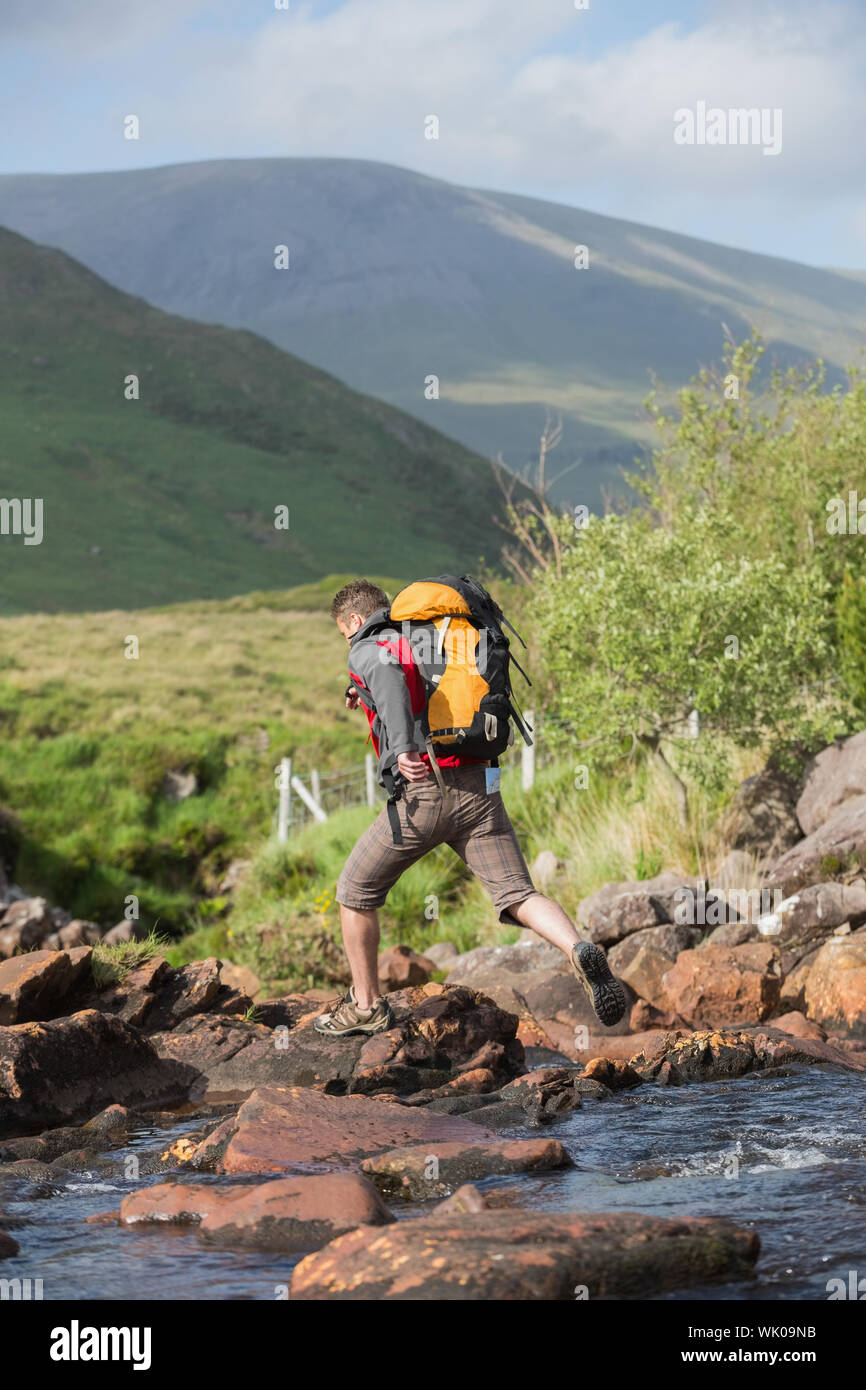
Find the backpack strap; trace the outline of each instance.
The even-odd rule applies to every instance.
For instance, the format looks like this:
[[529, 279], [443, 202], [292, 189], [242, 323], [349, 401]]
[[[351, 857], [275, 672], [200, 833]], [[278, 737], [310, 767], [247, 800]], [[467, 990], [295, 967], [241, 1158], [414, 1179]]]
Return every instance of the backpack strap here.
[[391, 765], [381, 773], [382, 782], [388, 794], [386, 809], [392, 836], [393, 843], [398, 846], [403, 844], [402, 832], [396, 803], [403, 794], [405, 786], [405, 778]]

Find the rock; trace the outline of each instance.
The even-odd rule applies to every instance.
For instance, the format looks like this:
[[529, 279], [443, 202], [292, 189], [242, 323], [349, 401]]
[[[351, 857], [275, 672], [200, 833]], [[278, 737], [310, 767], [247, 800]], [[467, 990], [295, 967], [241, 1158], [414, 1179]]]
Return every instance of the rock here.
[[95, 1001], [95, 1005], [99, 1010], [116, 1016], [126, 1022], [143, 1027], [162, 985], [172, 974], [171, 968], [164, 958], [155, 956], [130, 971], [117, 983], [100, 992]]
[[807, 767], [800, 796], [796, 804], [796, 814], [805, 836], [809, 836], [825, 824], [835, 811], [852, 799], [866, 795], [866, 730], [823, 749]]
[[793, 1036], [815, 1040], [823, 1042], [827, 1040], [827, 1034], [824, 1029], [814, 1022], [807, 1019], [801, 1011], [797, 1010], [775, 1017], [770, 1021], [772, 1027]]
[[68, 1006], [71, 999], [92, 982], [90, 947], [79, 947], [66, 952], [35, 951], [0, 961], [0, 1026], [51, 1018]]
[[498, 1140], [481, 1143], [474, 1136], [471, 1142], [443, 1142], [401, 1147], [362, 1160], [361, 1169], [386, 1195], [407, 1200], [426, 1200], [447, 1195], [464, 1182], [489, 1176], [547, 1170], [570, 1166], [571, 1160], [560, 1143], [552, 1139], [521, 1141]]
[[531, 876], [532, 880], [542, 892], [548, 887], [555, 877], [560, 867], [560, 862], [554, 852], [550, 850], [542, 850], [536, 856], [531, 867]]
[[253, 1002], [261, 992], [261, 982], [254, 972], [246, 966], [223, 961], [220, 967], [220, 979], [223, 985], [246, 996]]
[[695, 1027], [762, 1022], [778, 1010], [781, 987], [781, 971], [778, 955], [773, 946], [762, 942], [730, 948], [715, 946], [681, 952], [674, 965], [664, 976], [664, 985], [672, 1009]]
[[102, 932], [97, 924], [81, 919], [73, 919], [66, 925], [61, 927], [57, 933], [61, 947], [65, 949], [94, 945], [102, 940]]
[[379, 957], [378, 967], [380, 984], [383, 992], [388, 993], [409, 987], [426, 984], [436, 967], [433, 961], [403, 945], [397, 945], [387, 949]]
[[799, 787], [795, 779], [775, 766], [772, 761], [758, 774], [748, 778], [738, 788], [724, 823], [725, 837], [735, 850], [744, 850], [764, 856], [777, 855], [785, 852], [801, 838], [801, 830], [795, 810]]
[[526, 989], [534, 983], [542, 982], [550, 975], [571, 973], [564, 955], [558, 948], [541, 941], [536, 937], [534, 941], [522, 941], [518, 944], [509, 946], [485, 946], [476, 948], [451, 963], [445, 984], [460, 984], [485, 993], [502, 1007], [522, 1017], [528, 1014], [523, 996]]
[[129, 920], [125, 920], [118, 923], [104, 934], [102, 938], [103, 944], [112, 945], [145, 938], [146, 934], [140, 923]]
[[866, 931], [839, 938], [832, 938], [820, 949], [811, 966], [805, 986], [806, 1016], [834, 1032], [838, 1032], [853, 1038], [866, 1038]]
[[454, 943], [447, 941], [437, 942], [424, 950], [424, 957], [432, 962], [436, 970], [450, 969], [452, 964], [457, 960], [459, 953]]
[[532, 1018], [555, 1048], [570, 1059], [585, 1060], [585, 1049], [589, 1036], [598, 1033], [607, 1037], [623, 1035], [629, 1031], [628, 1012], [637, 997], [627, 983], [623, 984], [626, 1000], [627, 1010], [620, 1022], [606, 1030], [596, 1016], [586, 993], [573, 973], [552, 974], [525, 988], [524, 1003]]
[[19, 951], [28, 951], [40, 944], [44, 938], [55, 930], [48, 903], [43, 897], [34, 897], [14, 901], [0, 913], [0, 959], [11, 957]]
[[686, 889], [696, 897], [705, 890], [705, 879], [691, 879], [672, 871], [667, 871], [651, 879], [607, 884], [594, 894], [582, 900], [578, 909], [578, 919], [588, 939], [604, 947], [611, 946], [633, 933], [676, 920], [674, 913], [681, 901], [681, 890]]
[[176, 1104], [185, 1099], [185, 1092], [174, 1068], [161, 1061], [148, 1041], [124, 1022], [90, 1008], [54, 1021], [26, 1023], [0, 1028], [0, 1132], [9, 1135], [75, 1122], [111, 1104], [149, 1105]]
[[656, 1296], [659, 1292], [748, 1277], [760, 1251], [757, 1236], [726, 1221], [708, 1218], [666, 1219], [630, 1212], [581, 1214], [501, 1210], [438, 1215], [395, 1224], [384, 1231], [355, 1230], [301, 1261], [292, 1275], [291, 1300], [569, 1301]]
[[216, 1000], [221, 986], [221, 961], [212, 957], [201, 961], [196, 961], [171, 972], [160, 979], [156, 1000], [146, 1016], [146, 1027], [148, 1032], [160, 1032], [170, 1030], [189, 1017], [206, 1012]]
[[232, 1185], [164, 1183], [140, 1190], [124, 1198], [120, 1210], [121, 1225], [160, 1224], [197, 1225], [200, 1238], [210, 1244], [245, 1246], [287, 1251], [309, 1251], [358, 1226], [381, 1226], [394, 1220], [372, 1183], [355, 1173], [331, 1173], [319, 1175], [293, 1176], [262, 1183]]
[[699, 948], [704, 948], [709, 946], [732, 947], [743, 945], [758, 940], [757, 926], [749, 921], [730, 921], [715, 927], [703, 941], [699, 943]]
[[492, 1086], [502, 1085], [524, 1069], [524, 1052], [516, 1037], [517, 1019], [468, 989], [430, 984], [390, 995], [395, 1021], [393, 1029], [371, 1037], [330, 1038], [317, 1032], [312, 1024], [322, 1007], [298, 995], [262, 1004], [260, 1014], [270, 1022], [286, 1018], [272, 1030], [262, 1024], [203, 1015], [187, 1020], [169, 1032], [152, 1035], [159, 1054], [184, 1066], [192, 1100], [221, 1093], [248, 1093], [264, 1083], [327, 1087], [332, 1093], [375, 1094], [388, 1092], [408, 1095], [449, 1082], [455, 1073], [486, 1067], [492, 1070]]
[[849, 885], [833, 882], [814, 884], [783, 900], [770, 912], [761, 918], [758, 924], [760, 934], [781, 949], [783, 956], [783, 971], [790, 970], [796, 962], [846, 923], [853, 922], [856, 926], [866, 920], [866, 884], [860, 881]]
[[765, 883], [768, 888], [779, 888], [786, 898], [808, 886], [842, 874], [858, 864], [862, 870], [866, 852], [866, 794], [844, 801], [815, 830], [769, 866]]
[[435, 1214], [439, 1216], [451, 1215], [488, 1210], [490, 1205], [486, 1197], [471, 1182], [458, 1187], [454, 1193], [439, 1203], [435, 1209]]
[[864, 1069], [838, 1048], [817, 1040], [796, 1038], [773, 1027], [765, 1026], [759, 1029], [717, 1030], [684, 1033], [680, 1031], [659, 1034], [631, 1058], [631, 1066], [643, 1080], [674, 1085], [733, 1078], [779, 1066], [796, 1066], [822, 1064], [858, 1070]]
[[[16, 1241], [4, 1230], [0, 1228], [0, 1259], [7, 1258], [13, 1256], [19, 1252], [19, 1247]], [[2, 1213], [0, 1213], [0, 1219], [2, 1219]]]
[[585, 1078], [599, 1082], [612, 1091], [630, 1089], [642, 1083], [643, 1078], [626, 1060], [597, 1057], [587, 1063], [584, 1072]]
[[677, 1014], [671, 1011], [665, 1011], [656, 1008], [643, 999], [638, 999], [632, 1007], [629, 1016], [629, 1032], [632, 1034], [661, 1029], [667, 1030], [687, 1027], [686, 1022]]
[[679, 953], [697, 945], [701, 935], [701, 927], [670, 925], [666, 924], [634, 932], [612, 947], [608, 955], [608, 963], [615, 976], [629, 985], [637, 996], [647, 1001], [660, 1011], [669, 1011], [671, 1007], [663, 982], [664, 975], [674, 964]]
[[167, 770], [164, 776], [161, 788], [162, 794], [169, 800], [176, 803], [189, 798], [198, 792], [198, 779], [194, 772], [183, 770]]
[[580, 1107], [581, 1099], [577, 1084], [580, 1075], [575, 1069], [560, 1067], [546, 1067], [535, 1070], [515, 1079], [500, 1090], [499, 1097], [506, 1102], [517, 1101], [526, 1111], [539, 1117], [551, 1118], [555, 1115]]
[[357, 1170], [363, 1158], [406, 1145], [454, 1141], [475, 1142], [496, 1137], [461, 1117], [440, 1116], [419, 1108], [387, 1105], [367, 1096], [332, 1096], [310, 1088], [267, 1086], [256, 1090], [232, 1117], [202, 1143], [201, 1151], [191, 1158], [192, 1167], [205, 1166], [226, 1173], [259, 1173], [282, 1172], [298, 1167], [323, 1171], [334, 1168]]

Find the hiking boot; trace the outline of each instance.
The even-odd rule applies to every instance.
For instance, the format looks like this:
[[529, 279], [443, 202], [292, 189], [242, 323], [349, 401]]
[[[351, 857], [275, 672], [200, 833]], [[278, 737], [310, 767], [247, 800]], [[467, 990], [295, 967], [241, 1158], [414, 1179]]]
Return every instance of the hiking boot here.
[[345, 1036], [359, 1034], [373, 1034], [387, 1030], [394, 1026], [393, 1014], [385, 999], [381, 997], [377, 998], [370, 1009], [360, 1009], [355, 1001], [354, 990], [351, 986], [349, 992], [326, 1012], [316, 1018], [314, 1026], [320, 1033], [332, 1036]]
[[571, 959], [575, 974], [587, 993], [596, 1016], [605, 1027], [612, 1027], [622, 1019], [626, 1008], [626, 996], [622, 985], [613, 975], [609, 967], [603, 950], [593, 943], [584, 941], [573, 948]]

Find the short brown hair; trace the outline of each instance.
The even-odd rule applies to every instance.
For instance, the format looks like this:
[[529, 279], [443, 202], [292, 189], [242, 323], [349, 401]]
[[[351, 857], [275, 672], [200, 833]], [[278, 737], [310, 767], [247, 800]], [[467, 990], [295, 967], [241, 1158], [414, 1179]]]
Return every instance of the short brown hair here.
[[368, 580], [360, 579], [350, 582], [338, 591], [331, 604], [330, 615], [335, 621], [343, 620], [351, 613], [356, 613], [366, 620], [377, 610], [390, 607], [390, 600], [382, 589]]

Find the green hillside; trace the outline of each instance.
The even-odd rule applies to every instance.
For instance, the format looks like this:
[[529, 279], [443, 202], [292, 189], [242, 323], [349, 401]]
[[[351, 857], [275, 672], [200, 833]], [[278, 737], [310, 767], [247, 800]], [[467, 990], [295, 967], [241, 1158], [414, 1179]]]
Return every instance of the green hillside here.
[[[216, 159], [166, 167], [64, 175], [0, 175], [3, 222], [35, 240], [62, 248], [111, 282], [173, 313], [252, 330], [362, 391], [387, 401], [489, 458], [500, 452], [517, 468], [533, 457], [547, 409], [561, 413], [566, 430], [551, 473], [570, 468], [559, 489], [564, 500], [598, 505], [604, 488], [621, 488], [621, 472], [651, 441], [644, 403], [654, 373], [677, 389], [703, 365], [718, 363], [726, 330], [740, 342], [756, 327], [768, 346], [767, 363], [784, 367], [820, 356], [827, 362], [829, 384], [838, 383], [865, 343], [866, 283], [861, 279], [543, 200], [465, 187], [381, 163], [350, 158]], [[290, 247], [291, 270], [274, 271], [274, 243]], [[425, 398], [424, 383], [430, 373], [439, 376], [439, 399]], [[574, 268], [577, 246], [587, 247], [588, 268]]]
[[[361, 395], [251, 333], [185, 322], [114, 289], [65, 255], [0, 228], [0, 498], [43, 498], [44, 538], [39, 545], [25, 545], [21, 535], [0, 535], [0, 614], [130, 607], [223, 596], [314, 581], [329, 572], [405, 573], [476, 566], [480, 552], [492, 550], [489, 519], [500, 498], [488, 463], [405, 414]], [[124, 381], [132, 373], [140, 379], [140, 399], [125, 400]], [[289, 507], [289, 530], [274, 529], [275, 507]]]

